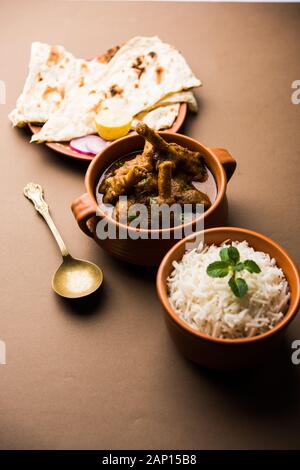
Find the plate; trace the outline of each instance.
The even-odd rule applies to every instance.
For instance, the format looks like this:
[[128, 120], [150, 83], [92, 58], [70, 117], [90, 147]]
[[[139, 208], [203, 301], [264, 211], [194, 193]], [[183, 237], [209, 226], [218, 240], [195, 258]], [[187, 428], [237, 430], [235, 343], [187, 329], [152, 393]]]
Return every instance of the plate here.
[[[45, 145], [58, 153], [62, 154], [74, 159], [80, 160], [89, 161], [93, 160], [94, 156], [92, 155], [88, 155], [82, 154], [74, 150], [70, 147], [68, 142], [61, 142], [63, 143], [55, 142], [48, 142], [50, 143], [45, 143]], [[173, 124], [171, 128], [164, 130], [175, 133], [179, 130], [183, 123], [186, 117], [187, 111], [187, 103], [181, 103], [178, 115]], [[29, 123], [28, 126], [32, 133], [35, 134], [39, 132], [42, 126], [34, 125]]]

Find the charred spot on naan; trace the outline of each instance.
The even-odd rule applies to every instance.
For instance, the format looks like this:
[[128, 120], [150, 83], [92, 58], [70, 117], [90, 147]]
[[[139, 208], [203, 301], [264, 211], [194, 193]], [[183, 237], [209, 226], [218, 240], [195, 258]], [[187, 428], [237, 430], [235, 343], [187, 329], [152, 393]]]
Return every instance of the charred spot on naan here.
[[40, 72], [39, 72], [36, 77], [37, 78], [37, 82], [41, 82], [43, 79], [43, 78]]
[[115, 96], [118, 95], [122, 96], [123, 92], [123, 89], [119, 86], [115, 84], [111, 86], [109, 91], [112, 98], [113, 97]]
[[52, 46], [54, 47], [51, 47], [49, 55], [47, 61], [47, 65], [56, 64], [61, 60], [62, 55], [58, 47], [56, 46]]
[[144, 55], [143, 55], [136, 57], [135, 62], [133, 63], [133, 67], [134, 66], [138, 67], [142, 65], [144, 61]]
[[43, 98], [46, 99], [47, 99], [48, 95], [54, 93], [59, 94], [61, 98], [61, 100], [63, 100], [65, 96], [65, 91], [64, 87], [59, 87], [61, 88], [48, 86], [45, 90], [43, 94]]
[[120, 48], [118, 45], [108, 49], [105, 53], [97, 57], [96, 60], [101, 63], [107, 64], [114, 56], [116, 53]]
[[89, 70], [89, 68], [87, 64], [86, 63], [82, 63], [80, 67], [80, 68], [83, 73], [87, 73]]
[[100, 110], [102, 102], [102, 100], [98, 102], [90, 109], [90, 111], [95, 113], [98, 114]]
[[155, 59], [157, 57], [157, 53], [152, 51], [151, 51], [147, 54], [153, 59]]
[[82, 75], [79, 79], [78, 86], [80, 87], [84, 86], [85, 82], [84, 78]]
[[146, 70], [144, 64], [144, 55], [140, 55], [142, 56], [137, 56], [132, 65], [132, 68], [136, 71], [137, 75], [137, 77], [139, 80], [141, 76], [145, 71]]
[[137, 78], [140, 79], [141, 75], [145, 72], [145, 68], [143, 67], [133, 67], [137, 74]]
[[158, 65], [155, 70], [156, 78], [156, 83], [159, 84], [161, 83], [163, 78], [164, 72], [165, 71], [163, 67], [159, 65]]
[[[94, 89], [93, 89], [89, 91], [88, 95], [92, 95], [97, 93], [98, 92]], [[105, 99], [109, 97], [109, 93], [105, 92], [103, 92], [103, 98]]]

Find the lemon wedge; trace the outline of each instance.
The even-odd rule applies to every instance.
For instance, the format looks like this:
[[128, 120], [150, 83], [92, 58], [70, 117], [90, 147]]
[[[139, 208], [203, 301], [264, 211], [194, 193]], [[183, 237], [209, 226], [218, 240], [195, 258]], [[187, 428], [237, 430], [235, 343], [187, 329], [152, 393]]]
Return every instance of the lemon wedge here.
[[96, 116], [95, 121], [96, 128], [98, 133], [103, 139], [111, 141], [122, 137], [128, 134], [131, 128], [132, 116], [123, 110], [118, 110], [113, 112], [110, 110], [103, 110]]

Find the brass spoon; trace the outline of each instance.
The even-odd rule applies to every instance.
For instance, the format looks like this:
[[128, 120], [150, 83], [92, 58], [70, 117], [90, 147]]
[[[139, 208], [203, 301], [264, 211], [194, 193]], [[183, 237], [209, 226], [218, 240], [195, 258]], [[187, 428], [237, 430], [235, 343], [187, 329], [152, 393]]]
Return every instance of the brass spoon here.
[[90, 262], [74, 258], [70, 255], [66, 246], [50, 215], [48, 206], [43, 197], [43, 189], [39, 184], [29, 183], [24, 187], [24, 195], [33, 202], [35, 208], [43, 217], [47, 223], [60, 249], [63, 259], [62, 263], [55, 273], [52, 279], [52, 287], [56, 293], [63, 297], [70, 298], [78, 298], [86, 296], [97, 290], [100, 286], [103, 280], [103, 274], [100, 268], [94, 264]]

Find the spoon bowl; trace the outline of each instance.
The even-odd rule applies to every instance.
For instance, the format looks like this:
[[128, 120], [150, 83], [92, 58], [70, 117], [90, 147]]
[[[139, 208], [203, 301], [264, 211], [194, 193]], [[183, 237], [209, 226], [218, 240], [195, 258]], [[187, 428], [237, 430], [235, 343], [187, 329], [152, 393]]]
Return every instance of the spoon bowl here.
[[60, 296], [73, 299], [88, 296], [98, 289], [102, 283], [103, 279], [103, 275], [102, 271], [98, 266], [91, 262], [74, 258], [70, 254], [50, 214], [48, 206], [43, 197], [43, 189], [39, 184], [33, 183], [28, 183], [23, 190], [24, 195], [33, 203], [36, 210], [42, 215], [49, 227], [60, 249], [63, 261], [55, 273], [52, 279], [52, 288]]
[[103, 279], [103, 274], [100, 268], [93, 263], [75, 258], [69, 255], [64, 257], [63, 261], [55, 273], [52, 280], [52, 289], [59, 295], [66, 298], [80, 298], [89, 295], [98, 289], [102, 283]]

